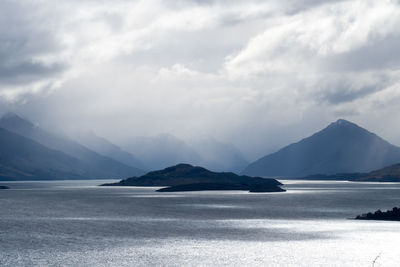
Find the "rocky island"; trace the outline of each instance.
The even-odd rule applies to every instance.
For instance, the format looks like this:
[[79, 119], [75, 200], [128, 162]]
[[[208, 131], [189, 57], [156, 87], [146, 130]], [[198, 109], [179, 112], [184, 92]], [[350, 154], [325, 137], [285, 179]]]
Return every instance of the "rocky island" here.
[[280, 187], [281, 183], [275, 179], [258, 177], [240, 176], [230, 172], [221, 172], [219, 173], [210, 171], [204, 168], [187, 164], [178, 164], [178, 165], [166, 168], [162, 170], [154, 171], [148, 173], [142, 176], [129, 178], [116, 183], [104, 184], [101, 186], [167, 186], [156, 191], [161, 192], [197, 191], [215, 190], [244, 190], [252, 192], [284, 192], [285, 190]]
[[378, 210], [373, 213], [370, 212], [365, 214], [359, 215], [354, 219], [363, 220], [379, 220], [396, 221], [400, 221], [400, 209], [396, 207], [395, 206], [392, 210], [388, 210], [384, 212], [383, 212], [380, 210]]

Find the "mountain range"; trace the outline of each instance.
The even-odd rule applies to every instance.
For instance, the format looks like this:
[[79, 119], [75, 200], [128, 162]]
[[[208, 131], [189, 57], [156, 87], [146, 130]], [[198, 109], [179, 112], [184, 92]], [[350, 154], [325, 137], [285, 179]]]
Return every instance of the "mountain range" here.
[[[15, 114], [9, 113], [0, 118], [0, 128], [2, 132], [0, 139], [1, 148], [0, 167], [0, 179], [5, 180], [70, 179], [98, 179], [121, 178], [142, 175], [147, 170], [160, 169], [183, 162], [205, 166], [215, 171], [234, 171], [238, 172], [248, 164], [241, 152], [232, 145], [219, 142], [214, 139], [210, 138], [199, 141], [195, 144], [195, 148], [178, 138], [170, 134], [162, 134], [154, 136], [133, 138], [121, 147], [90, 131], [83, 131], [71, 136], [67, 136], [46, 130]], [[20, 142], [12, 142], [12, 146], [6, 145], [6, 140], [20, 140]], [[15, 152], [24, 152], [16, 156]]]
[[252, 163], [248, 167], [244, 169], [243, 174], [254, 176], [275, 177], [296, 177], [317, 174], [356, 173], [355, 172], [365, 173], [391, 165], [400, 162], [400, 148], [389, 143], [378, 136], [366, 130], [351, 122], [342, 119], [341, 118], [324, 129], [296, 143], [287, 146], [274, 153], [267, 155]]
[[389, 143], [378, 136], [351, 122], [341, 119], [332, 123], [324, 129], [296, 143], [291, 144], [248, 165], [246, 160], [239, 150], [233, 145], [208, 138], [189, 144], [170, 134], [133, 138], [123, 145], [119, 146], [91, 132], [69, 137], [45, 130], [14, 114], [8, 114], [0, 118], [0, 180], [74, 179], [100, 179], [123, 178], [143, 175], [147, 170], [162, 169], [183, 162], [205, 167], [213, 171], [228, 172], [232, 171], [250, 176], [269, 177], [301, 177], [305, 179], [346, 179], [349, 173], [354, 181], [359, 178], [383, 181], [394, 178], [388, 168], [364, 178], [372, 171], [389, 166], [394, 169], [400, 161], [400, 148]]

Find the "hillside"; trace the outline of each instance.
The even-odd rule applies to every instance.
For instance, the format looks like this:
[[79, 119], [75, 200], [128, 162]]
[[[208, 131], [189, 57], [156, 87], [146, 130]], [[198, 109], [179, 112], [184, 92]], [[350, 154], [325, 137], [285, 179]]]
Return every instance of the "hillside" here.
[[366, 181], [387, 182], [400, 182], [400, 162], [399, 164], [395, 164], [378, 170], [373, 171], [364, 176], [357, 179], [353, 179], [356, 181]]
[[105, 156], [101, 155], [78, 143], [68, 138], [51, 133], [48, 132], [34, 125], [30, 122], [14, 114], [7, 114], [0, 119], [0, 127], [1, 127], [9, 131], [25, 137], [34, 141], [50, 149], [62, 152], [80, 161], [85, 167], [87, 172], [92, 174], [90, 176], [98, 179], [109, 178], [117, 178], [128, 177], [134, 175], [139, 175], [144, 173], [140, 169], [132, 167]]
[[93, 173], [87, 170], [87, 167], [78, 160], [63, 153], [58, 151], [52, 150], [32, 140], [0, 128], [0, 180], [36, 180], [59, 179], [73, 179], [96, 178]]

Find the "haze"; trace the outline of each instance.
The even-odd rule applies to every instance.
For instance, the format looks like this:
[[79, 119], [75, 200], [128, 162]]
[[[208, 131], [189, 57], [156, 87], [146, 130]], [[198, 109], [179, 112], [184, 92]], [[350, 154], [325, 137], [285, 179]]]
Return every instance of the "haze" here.
[[0, 1], [0, 113], [13, 111], [48, 129], [70, 133], [90, 130], [120, 145], [128, 143], [132, 138], [153, 136], [169, 133], [190, 143], [209, 138], [233, 144], [243, 152], [249, 162], [318, 130], [339, 118], [350, 120], [376, 133], [396, 145], [400, 145], [399, 115], [400, 104], [400, 2], [395, 0], [325, 1], [311, 0], [269, 1], [122, 1], [85, 0], [81, 1]]

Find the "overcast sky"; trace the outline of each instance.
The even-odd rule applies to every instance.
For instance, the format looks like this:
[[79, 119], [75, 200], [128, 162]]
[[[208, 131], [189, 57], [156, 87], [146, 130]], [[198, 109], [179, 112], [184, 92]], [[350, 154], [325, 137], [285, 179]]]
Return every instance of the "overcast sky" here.
[[14, 111], [44, 126], [71, 131], [78, 129], [89, 129], [116, 142], [121, 142], [134, 136], [151, 135], [168, 132], [186, 140], [207, 136], [233, 143], [247, 155], [250, 160], [304, 137], [340, 118], [348, 119], [380, 135], [395, 144], [400, 145], [400, 1], [394, 0], [359, 0], [348, 1], [304, 0], [237, 1], [233, 0], [146, 0], [142, 1], [122, 0], [109, 1], [93, 0], [45, 0], [29, 1], [1, 0], [0, 5], [0, 112]]

